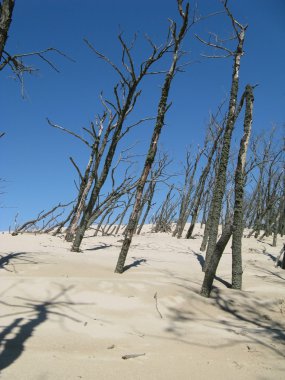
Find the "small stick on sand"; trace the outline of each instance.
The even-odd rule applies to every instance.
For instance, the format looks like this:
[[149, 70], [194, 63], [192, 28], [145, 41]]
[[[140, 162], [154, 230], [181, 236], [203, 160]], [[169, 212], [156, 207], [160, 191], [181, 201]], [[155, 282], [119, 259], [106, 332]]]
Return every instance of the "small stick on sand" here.
[[145, 353], [141, 353], [143, 354], [131, 354], [122, 356], [122, 359], [126, 360], [129, 359], [138, 357], [143, 356], [145, 356]]
[[157, 291], [154, 295], [155, 302], [157, 311], [161, 319], [163, 319], [163, 317], [161, 313], [158, 308], [158, 304]]

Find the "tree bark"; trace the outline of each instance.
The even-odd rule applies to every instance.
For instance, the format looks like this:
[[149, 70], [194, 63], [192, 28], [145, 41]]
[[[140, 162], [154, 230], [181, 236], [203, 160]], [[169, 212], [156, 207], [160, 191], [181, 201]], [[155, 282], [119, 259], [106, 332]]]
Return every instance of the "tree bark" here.
[[87, 197], [92, 186], [94, 178], [91, 172], [90, 176], [91, 169], [94, 161], [94, 152], [92, 152], [85, 172], [84, 177], [81, 182], [76, 206], [75, 207], [74, 212], [69, 225], [66, 231], [65, 240], [69, 242], [72, 242], [82, 213], [85, 206]]
[[217, 268], [223, 253], [226, 246], [229, 241], [232, 234], [232, 225], [227, 225], [223, 231], [221, 236], [219, 240], [216, 244], [215, 249], [209, 262], [206, 268], [205, 273], [204, 279], [200, 294], [205, 297], [209, 297], [211, 292], [213, 283]]
[[8, 34], [11, 22], [12, 22], [12, 17], [15, 0], [3, 0], [2, 4], [0, 4], [0, 63], [1, 61], [3, 52], [8, 38]]
[[156, 182], [152, 181], [151, 180], [149, 187], [147, 203], [147, 206], [144, 214], [140, 225], [137, 230], [137, 234], [139, 235], [146, 221], [148, 215], [152, 206], [152, 200], [154, 195], [156, 184]]
[[222, 127], [218, 132], [218, 133], [213, 143], [213, 145], [208, 157], [207, 163], [199, 179], [199, 183], [194, 196], [194, 208], [192, 212], [192, 217], [191, 224], [188, 230], [186, 235], [186, 239], [187, 239], [191, 238], [195, 225], [198, 214], [199, 209], [202, 196], [205, 189], [204, 189], [207, 178], [212, 164], [212, 160], [215, 153], [217, 149], [218, 144], [222, 131]]
[[254, 100], [252, 87], [249, 85], [246, 86], [245, 95], [246, 105], [244, 123], [244, 134], [241, 140], [235, 176], [235, 198], [233, 222], [232, 252], [232, 289], [242, 289], [242, 239], [244, 226], [243, 219], [244, 209], [243, 205], [245, 178], [245, 167], [247, 150], [250, 136], [253, 116], [253, 102]]
[[237, 100], [239, 84], [239, 71], [241, 58], [243, 54], [243, 49], [245, 34], [245, 29], [243, 26], [238, 34], [238, 44], [234, 54], [234, 61], [231, 86], [229, 107], [226, 125], [223, 137], [222, 149], [219, 164], [218, 171], [211, 203], [211, 227], [209, 230], [209, 236], [206, 257], [206, 266], [211, 258], [212, 254], [214, 253], [217, 240], [219, 223], [220, 219], [223, 198], [226, 186], [226, 176], [228, 163], [231, 144], [231, 140], [237, 114]]

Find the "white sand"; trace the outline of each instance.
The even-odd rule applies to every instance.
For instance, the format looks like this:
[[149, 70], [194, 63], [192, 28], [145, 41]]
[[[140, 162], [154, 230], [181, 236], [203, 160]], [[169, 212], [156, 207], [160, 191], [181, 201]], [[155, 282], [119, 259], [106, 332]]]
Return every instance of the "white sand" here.
[[[271, 247], [271, 239], [260, 242], [252, 238], [244, 240], [243, 248], [244, 262], [244, 292], [233, 291], [217, 280], [210, 300], [198, 295], [204, 277], [198, 259], [201, 237], [191, 240], [173, 238], [169, 235], [145, 233], [135, 237], [129, 254], [127, 264], [138, 260], [138, 265], [129, 269], [122, 275], [113, 273], [121, 245], [119, 241], [122, 237], [92, 237], [84, 239], [82, 254], [69, 252], [70, 245], [58, 237], [25, 234], [14, 237], [6, 233], [1, 235], [0, 280], [0, 380], [35, 380], [122, 379], [126, 380], [145, 379], [171, 380], [178, 379], [285, 379], [285, 271], [274, 267], [274, 259], [280, 250], [282, 239], [276, 248]], [[231, 256], [229, 245], [225, 251], [217, 275], [225, 281], [231, 281]], [[124, 361], [122, 355], [145, 354]]]

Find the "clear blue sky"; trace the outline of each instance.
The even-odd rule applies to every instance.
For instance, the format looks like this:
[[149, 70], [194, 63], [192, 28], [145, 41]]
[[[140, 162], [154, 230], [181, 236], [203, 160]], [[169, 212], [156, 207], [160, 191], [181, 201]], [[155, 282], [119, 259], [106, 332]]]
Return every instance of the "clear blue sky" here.
[[[13, 18], [6, 50], [12, 54], [40, 50], [52, 46], [62, 50], [76, 60], [76, 64], [50, 53], [50, 58], [60, 70], [59, 75], [35, 57], [26, 62], [40, 69], [38, 73], [25, 79], [26, 100], [21, 98], [19, 83], [11, 78], [11, 72], [7, 69], [0, 73], [0, 88], [1, 130], [7, 134], [0, 141], [1, 166], [0, 175], [6, 182], [2, 184], [0, 204], [0, 230], [6, 230], [13, 222], [15, 214], [19, 213], [19, 223], [33, 217], [40, 211], [51, 207], [59, 202], [67, 202], [75, 197], [74, 181], [77, 177], [68, 157], [72, 156], [83, 169], [88, 158], [88, 151], [75, 139], [48, 126], [46, 117], [67, 128], [79, 132], [81, 127], [86, 126], [101, 109], [98, 96], [102, 89], [106, 95], [111, 93], [116, 77], [111, 69], [94, 55], [83, 42], [84, 37], [88, 38], [96, 47], [116, 62], [120, 62], [120, 52], [117, 35], [122, 30], [126, 40], [130, 40], [134, 33], [139, 32], [134, 54], [136, 62], [149, 55], [142, 35], [146, 33], [158, 44], [164, 41], [168, 25], [168, 18], [177, 18], [176, 0], [122, 0], [118, 1], [80, 0], [25, 0], [16, 0]], [[202, 143], [209, 111], [215, 111], [216, 107], [228, 94], [232, 64], [230, 60], [205, 60], [199, 55], [206, 50], [193, 37], [194, 32], [205, 38], [209, 31], [229, 35], [232, 26], [224, 14], [203, 21], [193, 28], [184, 43], [184, 49], [190, 53], [186, 59], [193, 63], [177, 76], [170, 95], [173, 105], [168, 113], [160, 145], [175, 160], [177, 167], [181, 166], [186, 146]], [[280, 126], [285, 120], [285, 54], [284, 50], [285, 32], [285, 0], [229, 0], [229, 5], [234, 15], [240, 22], [249, 24], [240, 74], [242, 88], [246, 83], [259, 84], [255, 91], [254, 129], [255, 133], [270, 129], [273, 122]], [[136, 117], [154, 116], [159, 96], [159, 86], [162, 82], [162, 76], [146, 80]], [[140, 127], [130, 134], [122, 148], [138, 140], [138, 153], [145, 151], [152, 127], [151, 123]], [[218, 0], [200, 0], [198, 4], [199, 11], [202, 15], [223, 9]]]

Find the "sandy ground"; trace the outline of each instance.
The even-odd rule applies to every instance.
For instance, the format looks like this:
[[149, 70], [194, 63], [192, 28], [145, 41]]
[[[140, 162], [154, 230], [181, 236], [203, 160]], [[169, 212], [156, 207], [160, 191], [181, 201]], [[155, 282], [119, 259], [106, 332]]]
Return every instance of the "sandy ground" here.
[[[285, 271], [274, 267], [274, 261], [281, 247], [281, 238], [276, 248], [271, 247], [271, 239], [260, 242], [252, 238], [244, 239], [243, 249], [244, 259], [244, 291], [235, 291], [225, 287], [225, 282], [231, 279], [231, 262], [230, 245], [226, 248], [217, 274], [218, 278], [210, 300], [199, 296], [203, 276], [201, 265], [203, 258], [199, 249], [201, 241], [200, 231], [197, 227], [195, 240], [175, 239], [169, 235], [145, 233], [134, 238], [127, 262], [131, 267], [122, 275], [113, 273], [121, 243], [121, 236], [91, 237], [84, 239], [83, 253], [71, 253], [69, 244], [59, 237], [25, 234], [14, 237], [6, 233], [0, 235], [0, 380], [35, 380], [122, 379], [126, 380], [143, 379], [167, 380], [178, 379], [285, 379]], [[141, 355], [123, 360], [126, 355]]]

